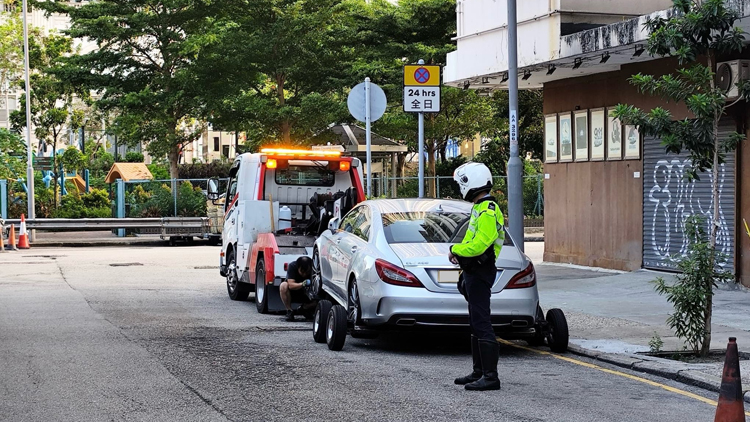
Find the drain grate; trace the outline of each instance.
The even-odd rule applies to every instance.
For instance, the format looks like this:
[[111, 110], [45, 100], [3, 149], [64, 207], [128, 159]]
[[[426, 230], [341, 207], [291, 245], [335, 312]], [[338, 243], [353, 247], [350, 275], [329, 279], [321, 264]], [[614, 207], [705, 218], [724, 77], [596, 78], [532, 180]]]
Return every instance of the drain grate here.
[[143, 264], [142, 263], [134, 262], [132, 263], [110, 263], [109, 265], [113, 267], [120, 267], [139, 266], [143, 266]]

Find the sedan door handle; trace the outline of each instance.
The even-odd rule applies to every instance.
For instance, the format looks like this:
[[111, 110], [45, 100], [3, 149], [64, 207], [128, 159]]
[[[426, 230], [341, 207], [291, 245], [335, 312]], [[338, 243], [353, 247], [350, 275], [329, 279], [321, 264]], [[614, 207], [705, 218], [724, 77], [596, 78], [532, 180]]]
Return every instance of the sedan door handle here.
[[337, 237], [336, 242], [338, 245], [341, 241], [341, 239], [339, 238], [338, 239]]
[[357, 250], [357, 246], [352, 246], [351, 248], [351, 252], [352, 254], [356, 252]]

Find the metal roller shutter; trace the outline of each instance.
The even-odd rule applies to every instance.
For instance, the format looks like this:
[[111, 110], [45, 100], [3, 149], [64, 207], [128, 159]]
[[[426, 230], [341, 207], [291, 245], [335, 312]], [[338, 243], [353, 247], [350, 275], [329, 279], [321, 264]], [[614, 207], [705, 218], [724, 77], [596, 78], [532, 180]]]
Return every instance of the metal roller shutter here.
[[[643, 196], [643, 266], [650, 269], [667, 270], [676, 270], [676, 265], [669, 257], [685, 255], [687, 245], [683, 235], [685, 218], [695, 214], [703, 214], [708, 222], [712, 215], [711, 180], [712, 176], [710, 172], [700, 174], [700, 181], [688, 181], [685, 176], [685, 169], [691, 165], [687, 154], [666, 154], [659, 138], [648, 137], [644, 139]], [[734, 267], [735, 233], [735, 153], [727, 154], [726, 161], [719, 170], [720, 208], [720, 225], [717, 242], [718, 249], [729, 258], [724, 268], [733, 271]], [[720, 123], [719, 131], [721, 137], [727, 137], [729, 133], [736, 130], [734, 120], [726, 119]]]

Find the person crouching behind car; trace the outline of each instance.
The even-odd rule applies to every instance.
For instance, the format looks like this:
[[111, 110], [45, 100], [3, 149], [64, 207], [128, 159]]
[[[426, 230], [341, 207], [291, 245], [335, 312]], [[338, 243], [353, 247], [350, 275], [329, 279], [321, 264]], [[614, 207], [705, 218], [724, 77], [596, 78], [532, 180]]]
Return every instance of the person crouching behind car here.
[[[280, 286], [280, 295], [283, 303], [286, 309], [286, 321], [295, 321], [294, 314], [300, 314], [305, 316], [305, 318], [311, 318], [316, 303], [309, 299], [303, 288], [311, 285], [310, 279], [312, 275], [312, 261], [310, 257], [304, 256], [288, 264], [286, 281], [282, 282]], [[294, 302], [303, 304], [296, 310], [292, 310], [292, 303]]]
[[471, 344], [473, 363], [473, 370], [469, 375], [455, 379], [455, 384], [464, 385], [466, 390], [499, 390], [501, 386], [498, 377], [497, 368], [499, 348], [491, 321], [490, 302], [491, 288], [495, 281], [497, 272], [495, 262], [504, 241], [504, 217], [495, 199], [489, 194], [493, 184], [492, 174], [484, 164], [469, 162], [457, 168], [454, 173], [454, 180], [458, 183], [463, 199], [474, 203], [467, 231], [462, 242], [451, 246], [449, 256], [451, 262], [459, 265], [462, 270], [458, 286], [459, 290], [468, 302], [469, 319], [471, 330]]

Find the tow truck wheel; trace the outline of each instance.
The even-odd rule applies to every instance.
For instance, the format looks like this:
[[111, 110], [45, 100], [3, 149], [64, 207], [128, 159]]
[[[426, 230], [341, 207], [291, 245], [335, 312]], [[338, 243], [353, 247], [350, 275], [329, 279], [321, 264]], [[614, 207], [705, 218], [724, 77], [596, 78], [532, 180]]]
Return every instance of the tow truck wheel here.
[[238, 301], [243, 301], [247, 299], [250, 289], [248, 284], [240, 282], [237, 275], [235, 254], [234, 250], [230, 250], [228, 254], [226, 274], [227, 288], [230, 299]]
[[268, 313], [268, 301], [266, 289], [267, 285], [266, 286], [265, 276], [266, 278], [264, 261], [261, 259], [259, 259], [256, 268], [256, 283], [255, 287], [256, 307], [258, 312], [262, 314]]
[[550, 348], [553, 352], [562, 353], [566, 352], [568, 347], [569, 335], [568, 327], [566, 319], [562, 310], [556, 308], [548, 310], [546, 317], [548, 324], [549, 332], [547, 336], [547, 342]]
[[316, 343], [326, 343], [326, 329], [327, 317], [330, 312], [332, 305], [331, 301], [325, 300], [319, 301], [315, 311], [313, 323], [313, 337]]
[[346, 309], [342, 306], [337, 304], [332, 307], [328, 315], [326, 331], [326, 340], [329, 350], [338, 351], [342, 350], [346, 339], [347, 331], [347, 320]]

